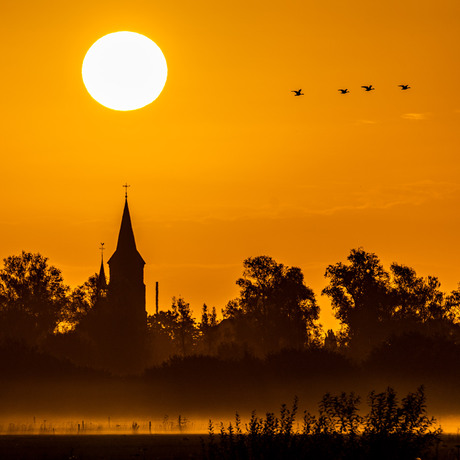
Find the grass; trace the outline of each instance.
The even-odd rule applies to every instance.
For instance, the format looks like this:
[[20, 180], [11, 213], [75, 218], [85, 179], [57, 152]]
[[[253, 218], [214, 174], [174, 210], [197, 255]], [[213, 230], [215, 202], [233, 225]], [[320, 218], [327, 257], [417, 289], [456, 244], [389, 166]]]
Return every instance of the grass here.
[[279, 416], [269, 412], [263, 417], [259, 417], [253, 412], [250, 421], [243, 427], [237, 413], [234, 422], [227, 425], [221, 424], [217, 435], [213, 424], [210, 420], [208, 441], [203, 445], [203, 456], [205, 460], [291, 460], [311, 459], [358, 460], [362, 459], [383, 460], [403, 460], [419, 458], [439, 458], [439, 445], [441, 441], [441, 429], [436, 426], [436, 421], [427, 415], [424, 388], [420, 387], [416, 392], [410, 393], [399, 401], [394, 390], [390, 388], [381, 393], [371, 392], [367, 398], [368, 412], [364, 415], [359, 414], [360, 397], [353, 393], [336, 395], [325, 394], [319, 404], [317, 416], [304, 410], [301, 425], [296, 423], [298, 404], [296, 398], [291, 408], [282, 405]]
[[201, 439], [199, 435], [170, 435], [138, 435], [134, 436], [128, 435], [64, 435], [0, 436], [0, 459], [5, 460], [201, 460], [202, 456]]

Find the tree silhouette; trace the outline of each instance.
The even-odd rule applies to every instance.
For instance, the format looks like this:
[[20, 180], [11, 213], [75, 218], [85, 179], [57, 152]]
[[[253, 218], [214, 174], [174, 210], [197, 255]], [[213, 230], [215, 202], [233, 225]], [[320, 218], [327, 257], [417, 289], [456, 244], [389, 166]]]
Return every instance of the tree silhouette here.
[[75, 327], [88, 312], [96, 305], [98, 298], [98, 275], [96, 274], [90, 276], [86, 282], [72, 290], [69, 296], [66, 307], [61, 314], [62, 318], [59, 324], [59, 328], [61, 332], [66, 332], [75, 328]]
[[148, 326], [149, 332], [154, 348], [161, 346], [163, 350], [160, 354], [154, 351], [155, 354], [165, 359], [175, 354], [179, 354], [184, 356], [192, 352], [198, 335], [198, 331], [196, 323], [191, 313], [190, 306], [182, 297], [172, 297], [172, 303], [171, 310], [167, 311], [161, 311], [154, 315], [148, 316]]
[[40, 254], [28, 253], [24, 251], [18, 256], [10, 256], [4, 260], [4, 267], [0, 272], [0, 332], [3, 337], [11, 337], [29, 342], [36, 343], [49, 334], [53, 332], [67, 305], [67, 299], [68, 287], [64, 284], [60, 270], [48, 264], [48, 259]]
[[195, 342], [197, 333], [195, 321], [192, 317], [189, 303], [185, 302], [183, 298], [179, 296], [178, 298], [173, 297], [172, 302], [172, 311], [175, 318], [175, 325], [174, 335], [179, 345], [180, 353], [185, 356], [189, 352], [190, 352]]
[[415, 270], [406, 266], [393, 263], [391, 266], [391, 271], [393, 275], [393, 302], [394, 300], [393, 314], [394, 318], [409, 319], [425, 322], [431, 319], [443, 319], [447, 317], [451, 307], [445, 303], [445, 294], [439, 289], [441, 285], [437, 277], [430, 276], [426, 278], [416, 276]]
[[150, 345], [151, 359], [152, 363], [158, 364], [167, 360], [171, 356], [178, 353], [174, 338], [176, 316], [170, 311], [160, 311], [156, 314], [148, 316], [147, 321], [148, 333]]
[[362, 248], [352, 249], [348, 258], [349, 264], [338, 263], [327, 267], [325, 275], [329, 280], [329, 285], [321, 292], [330, 298], [335, 311], [335, 315], [341, 322], [344, 327], [344, 336], [346, 341], [353, 344], [358, 354], [367, 352], [372, 346], [381, 341], [384, 336], [382, 328], [382, 323], [389, 319], [391, 314], [390, 276], [384, 269], [378, 258], [375, 254], [365, 252]]
[[460, 337], [454, 322], [458, 320], [458, 315], [460, 304], [460, 291], [452, 291], [448, 296], [440, 290], [440, 281], [431, 275], [425, 278], [417, 276], [415, 270], [407, 266], [395, 263], [391, 265], [390, 272], [385, 271], [377, 256], [359, 248], [352, 249], [348, 258], [349, 264], [338, 263], [327, 267], [325, 276], [329, 279], [329, 285], [321, 292], [330, 297], [336, 316], [342, 323], [342, 341], [350, 345], [350, 351], [357, 357], [362, 357], [392, 335], [398, 335], [411, 331], [430, 335], [437, 334], [454, 337]]
[[228, 303], [224, 313], [224, 317], [251, 324], [256, 334], [256, 340], [260, 340], [265, 353], [271, 352], [284, 348], [302, 348], [310, 341], [317, 337], [319, 327], [316, 323], [319, 316], [319, 309], [313, 291], [304, 284], [304, 278], [300, 269], [296, 267], [287, 267], [268, 256], [259, 256], [246, 259], [243, 264], [244, 268], [243, 277], [238, 279], [236, 283], [240, 288], [240, 297]]
[[217, 315], [215, 306], [210, 313], [206, 304], [203, 304], [202, 311], [202, 316], [200, 326], [201, 331], [204, 332], [209, 328], [214, 327], [217, 325]]
[[200, 336], [198, 342], [198, 348], [200, 352], [207, 354], [215, 354], [215, 343], [217, 331], [216, 330], [216, 326], [218, 325], [216, 309], [214, 306], [210, 312], [206, 304], [203, 304], [202, 310], [201, 321], [198, 327], [199, 332]]

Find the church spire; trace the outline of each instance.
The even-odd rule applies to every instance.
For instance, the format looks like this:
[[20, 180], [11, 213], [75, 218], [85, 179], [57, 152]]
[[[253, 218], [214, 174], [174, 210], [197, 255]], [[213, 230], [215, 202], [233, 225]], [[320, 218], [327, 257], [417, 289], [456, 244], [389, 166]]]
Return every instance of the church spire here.
[[137, 250], [131, 220], [127, 199], [125, 196], [125, 202], [121, 225], [118, 238], [117, 247], [115, 252], [109, 260], [108, 263], [110, 264], [114, 258], [122, 257], [125, 258], [137, 259], [139, 263], [146, 264]]
[[101, 264], [97, 282], [97, 287], [98, 293], [102, 293], [106, 291], [108, 287], [107, 284], [105, 272], [104, 268], [103, 253], [104, 249], [105, 251], [104, 244], [105, 243], [101, 243], [101, 247], [99, 248], [101, 251]]
[[[110, 272], [111, 284], [113, 280], [117, 284], [119, 278], [128, 279], [135, 275], [141, 269], [142, 271], [145, 262], [137, 250], [131, 220], [126, 191], [125, 193], [125, 200], [123, 213], [116, 250], [108, 261], [110, 268]], [[127, 183], [124, 187], [128, 187]]]

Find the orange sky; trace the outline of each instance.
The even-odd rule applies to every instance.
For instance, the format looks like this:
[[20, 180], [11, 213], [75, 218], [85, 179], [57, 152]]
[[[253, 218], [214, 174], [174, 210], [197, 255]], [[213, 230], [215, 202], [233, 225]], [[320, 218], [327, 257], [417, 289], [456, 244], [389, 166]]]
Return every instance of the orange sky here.
[[[460, 46], [460, 4], [458, 0], [318, 1], [252, 1], [212, 2], [203, 0], [162, 2], [148, 0], [63, 2], [46, 0], [26, 2], [3, 0], [0, 18], [2, 69], [1, 133], [3, 210], [0, 220], [1, 258], [24, 251], [40, 251], [62, 270], [67, 284], [82, 284], [99, 267], [99, 243], [105, 242], [108, 257], [114, 252], [123, 204], [123, 183], [130, 182], [130, 206], [138, 248], [147, 264], [145, 273], [148, 309], [154, 311], [154, 281], [160, 281], [160, 307], [167, 308], [173, 295], [182, 295], [198, 313], [203, 302], [220, 309], [238, 293], [235, 281], [241, 274], [245, 257], [266, 254], [289, 266], [299, 266], [320, 300], [325, 326], [332, 325], [328, 300], [320, 297], [326, 265], [345, 259], [351, 248], [360, 246], [379, 255], [387, 268], [393, 260], [414, 267], [420, 275], [437, 275], [446, 291], [454, 289], [460, 279], [459, 206]], [[101, 36], [121, 29], [145, 34], [159, 45], [168, 61], [169, 77], [161, 97], [144, 109], [128, 112], [111, 111], [90, 98], [81, 80], [81, 64], [87, 50]], [[359, 86], [372, 83], [377, 90], [366, 94]], [[290, 90], [302, 88], [306, 96], [294, 97]], [[413, 89], [402, 92], [396, 85], [409, 83]], [[346, 87], [352, 92], [342, 97], [336, 89]]]

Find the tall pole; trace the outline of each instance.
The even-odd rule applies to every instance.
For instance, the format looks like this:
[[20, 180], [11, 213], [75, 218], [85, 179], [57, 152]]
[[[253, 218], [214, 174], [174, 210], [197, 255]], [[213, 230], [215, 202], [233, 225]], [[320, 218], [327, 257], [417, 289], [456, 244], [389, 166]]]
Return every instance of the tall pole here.
[[159, 310], [159, 284], [157, 280], [156, 285], [156, 314], [158, 314]]

